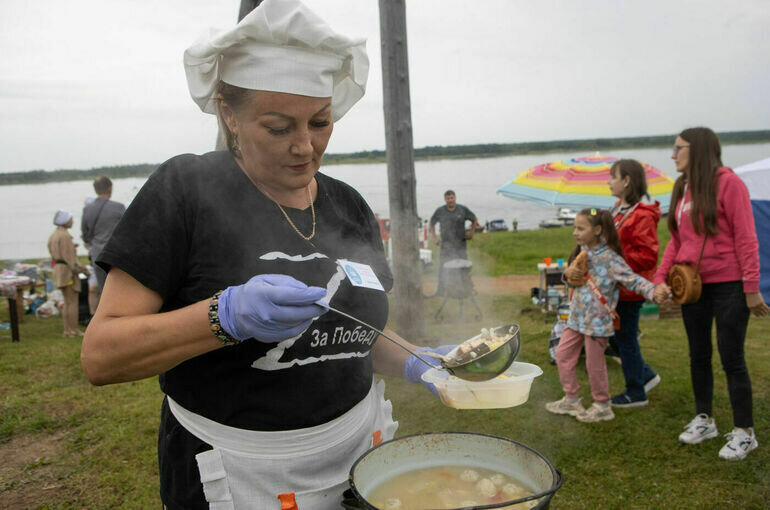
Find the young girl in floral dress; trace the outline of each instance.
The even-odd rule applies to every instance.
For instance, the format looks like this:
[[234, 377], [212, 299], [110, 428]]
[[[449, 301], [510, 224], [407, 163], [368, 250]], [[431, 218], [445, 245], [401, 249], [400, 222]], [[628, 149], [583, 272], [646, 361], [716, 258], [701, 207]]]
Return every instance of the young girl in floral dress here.
[[[609, 385], [604, 353], [609, 337], [614, 334], [617, 317], [615, 309], [618, 300], [619, 284], [652, 300], [654, 285], [631, 270], [624, 260], [618, 235], [611, 215], [607, 210], [584, 209], [576, 217], [573, 232], [577, 245], [570, 258], [571, 263], [580, 255], [583, 264], [572, 264], [565, 271], [565, 276], [570, 284], [575, 286], [570, 305], [570, 315], [555, 354], [561, 383], [565, 394], [560, 400], [547, 403], [545, 407], [551, 413], [575, 416], [580, 422], [593, 422], [610, 420], [615, 417], [610, 404]], [[576, 370], [579, 357], [583, 347], [586, 353], [586, 363], [591, 391], [594, 402], [587, 410], [582, 406]]]

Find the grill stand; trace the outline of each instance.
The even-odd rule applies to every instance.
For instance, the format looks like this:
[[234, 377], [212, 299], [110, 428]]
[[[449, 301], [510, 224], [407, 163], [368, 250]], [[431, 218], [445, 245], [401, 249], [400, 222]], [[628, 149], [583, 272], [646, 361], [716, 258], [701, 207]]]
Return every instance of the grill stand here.
[[482, 320], [483, 314], [474, 297], [476, 293], [470, 275], [472, 264], [470, 261], [463, 259], [454, 259], [446, 262], [443, 266], [444, 288], [444, 297], [435, 315], [435, 320], [439, 320], [442, 312], [447, 302], [450, 298], [458, 300], [459, 314], [459, 320], [462, 320], [464, 299], [469, 299], [477, 311], [475, 317], [477, 321]]
[[[483, 314], [475, 299], [473, 295], [468, 297], [476, 309], [476, 313], [475, 318], [476, 321], [481, 321], [483, 317]], [[443, 300], [440, 306], [435, 315], [435, 320], [440, 320], [440, 315], [443, 309], [450, 297], [445, 295]], [[458, 306], [459, 310], [458, 315], [460, 320], [462, 320], [463, 312], [463, 304], [464, 298], [455, 298], [458, 299]]]

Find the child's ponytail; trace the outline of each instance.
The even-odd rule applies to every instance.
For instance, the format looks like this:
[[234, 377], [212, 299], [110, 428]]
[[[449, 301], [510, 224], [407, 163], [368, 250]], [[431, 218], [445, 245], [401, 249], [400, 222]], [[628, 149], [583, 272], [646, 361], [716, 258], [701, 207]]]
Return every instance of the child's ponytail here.
[[622, 257], [624, 256], [618, 232], [615, 226], [613, 218], [611, 214], [608, 210], [604, 209], [598, 211], [599, 220], [602, 227], [602, 233], [608, 246], [611, 248]]
[[577, 243], [574, 249], [573, 249], [568, 258], [567, 265], [571, 264], [575, 259], [580, 252], [581, 250], [581, 246]]

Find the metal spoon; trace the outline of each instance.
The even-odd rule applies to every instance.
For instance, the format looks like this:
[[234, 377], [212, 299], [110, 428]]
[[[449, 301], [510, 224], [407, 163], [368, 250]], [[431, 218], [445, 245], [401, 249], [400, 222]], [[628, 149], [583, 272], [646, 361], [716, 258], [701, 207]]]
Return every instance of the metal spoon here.
[[[371, 329], [392, 342], [410, 354], [413, 355], [423, 363], [432, 368], [442, 369], [444, 367], [431, 364], [415, 352], [410, 349], [397, 340], [391, 337], [382, 331], [370, 325], [362, 320], [329, 305], [329, 304], [322, 301], [317, 301], [316, 304], [336, 313], [348, 318], [362, 325]], [[453, 369], [445, 369], [454, 375]], [[431, 355], [435, 353], [425, 352], [422, 354]]]
[[440, 366], [431, 364], [415, 352], [408, 348], [399, 341], [391, 337], [380, 330], [349, 314], [333, 307], [322, 301], [318, 301], [317, 304], [373, 330], [432, 368], [444, 370], [461, 379], [476, 382], [492, 379], [505, 371], [513, 362], [520, 348], [519, 325], [511, 324], [493, 328], [492, 333], [497, 336], [511, 336], [500, 346], [469, 361], [453, 365], [450, 359], [435, 353], [427, 352], [420, 353], [442, 360]]

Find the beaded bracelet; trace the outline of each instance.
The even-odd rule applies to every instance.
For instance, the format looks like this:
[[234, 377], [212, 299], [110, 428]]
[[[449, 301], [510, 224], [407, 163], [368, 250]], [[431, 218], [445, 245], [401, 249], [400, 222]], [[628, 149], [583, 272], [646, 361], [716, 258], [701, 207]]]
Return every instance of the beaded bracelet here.
[[240, 343], [241, 340], [234, 338], [224, 330], [221, 326], [218, 313], [219, 298], [223, 291], [219, 290], [211, 299], [209, 305], [209, 317], [210, 329], [215, 336], [221, 341], [223, 345], [231, 345]]

